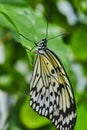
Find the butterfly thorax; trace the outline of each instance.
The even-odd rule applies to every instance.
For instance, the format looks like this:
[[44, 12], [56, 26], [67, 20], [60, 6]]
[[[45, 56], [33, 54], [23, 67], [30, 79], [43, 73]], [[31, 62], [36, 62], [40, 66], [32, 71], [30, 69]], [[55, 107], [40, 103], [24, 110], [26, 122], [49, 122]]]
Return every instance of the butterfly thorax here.
[[47, 49], [47, 39], [45, 38], [41, 40], [38, 46], [37, 51], [39, 53], [43, 53], [41, 52]]

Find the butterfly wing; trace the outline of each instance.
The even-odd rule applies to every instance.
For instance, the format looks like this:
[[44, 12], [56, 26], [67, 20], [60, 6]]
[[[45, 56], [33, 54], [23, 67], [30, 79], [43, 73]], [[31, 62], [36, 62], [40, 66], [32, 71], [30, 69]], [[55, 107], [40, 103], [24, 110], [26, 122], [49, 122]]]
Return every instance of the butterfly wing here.
[[44, 53], [41, 54], [37, 54], [34, 67], [34, 71], [32, 77], [30, 85], [30, 104], [35, 111], [41, 115], [45, 116], [52, 121], [53, 125], [54, 124], [58, 130], [72, 130], [75, 124], [76, 120], [76, 107], [73, 92], [71, 85], [64, 69], [60, 61], [54, 53], [48, 49], [42, 52]]

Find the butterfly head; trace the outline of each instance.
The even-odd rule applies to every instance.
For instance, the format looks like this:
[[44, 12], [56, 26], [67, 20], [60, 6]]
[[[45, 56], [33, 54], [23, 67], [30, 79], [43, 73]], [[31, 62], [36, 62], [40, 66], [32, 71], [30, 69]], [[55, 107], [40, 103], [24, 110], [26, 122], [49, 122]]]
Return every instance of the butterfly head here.
[[47, 45], [47, 39], [45, 38], [41, 40], [38, 46], [38, 51], [46, 49]]

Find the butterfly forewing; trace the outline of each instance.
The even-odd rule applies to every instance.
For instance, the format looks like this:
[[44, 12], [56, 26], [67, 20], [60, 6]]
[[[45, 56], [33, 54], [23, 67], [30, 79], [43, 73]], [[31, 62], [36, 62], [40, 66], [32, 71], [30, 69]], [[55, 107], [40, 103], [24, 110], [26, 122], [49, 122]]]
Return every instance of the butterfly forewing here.
[[45, 116], [52, 121], [52, 122], [56, 127], [59, 130], [72, 130], [75, 124], [76, 120], [76, 109], [74, 97], [72, 88], [66, 73], [60, 61], [54, 53], [47, 48], [45, 46], [45, 49], [41, 49], [41, 53], [38, 52], [36, 57], [33, 74], [31, 79], [30, 88], [30, 104], [35, 111], [41, 115]]

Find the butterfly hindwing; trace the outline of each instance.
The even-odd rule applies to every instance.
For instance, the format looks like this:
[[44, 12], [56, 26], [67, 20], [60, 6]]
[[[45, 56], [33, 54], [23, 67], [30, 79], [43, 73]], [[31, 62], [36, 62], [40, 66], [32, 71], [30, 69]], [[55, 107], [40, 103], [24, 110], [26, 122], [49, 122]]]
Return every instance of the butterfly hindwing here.
[[56, 127], [59, 130], [72, 130], [74, 126], [76, 119], [76, 109], [75, 104], [74, 97], [71, 85], [68, 78], [66, 73], [60, 61], [57, 57], [53, 52], [46, 48], [46, 50], [40, 50], [42, 51], [41, 54], [37, 54], [34, 66], [34, 70], [31, 81], [30, 86], [30, 104], [35, 111], [41, 115], [45, 116], [52, 121], [52, 122]]

